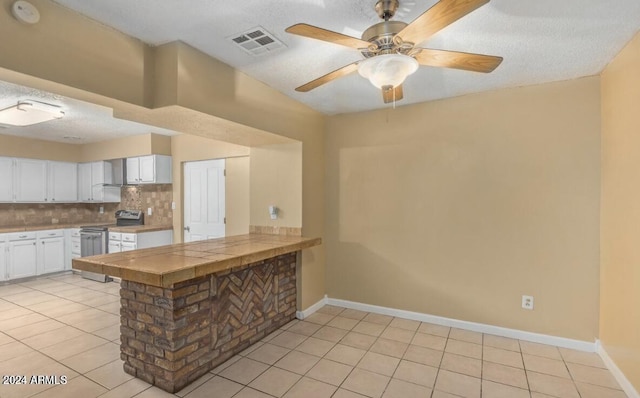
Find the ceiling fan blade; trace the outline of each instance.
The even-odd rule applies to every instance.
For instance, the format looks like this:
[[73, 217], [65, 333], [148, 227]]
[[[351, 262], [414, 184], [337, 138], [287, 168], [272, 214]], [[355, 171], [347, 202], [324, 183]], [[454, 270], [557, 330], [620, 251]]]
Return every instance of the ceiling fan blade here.
[[372, 44], [366, 41], [336, 32], [310, 25], [301, 23], [291, 26], [285, 30], [286, 32], [310, 38], [324, 41], [349, 47], [357, 49], [367, 48]]
[[382, 86], [382, 94], [384, 103], [391, 103], [403, 99], [403, 86], [399, 85], [394, 88], [391, 86]]
[[356, 71], [358, 68], [357, 62], [356, 62], [333, 71], [321, 77], [311, 81], [301, 86], [294, 89], [299, 92], [307, 92], [329, 82], [333, 80], [347, 75]]
[[405, 42], [409, 42], [417, 44], [424, 41], [442, 29], [490, 1], [491, 0], [441, 0], [433, 6], [399, 32], [398, 34]]
[[415, 56], [416, 60], [422, 65], [428, 66], [452, 68], [485, 73], [490, 73], [503, 61], [502, 57], [478, 54], [451, 51], [428, 49], [422, 49], [420, 53]]

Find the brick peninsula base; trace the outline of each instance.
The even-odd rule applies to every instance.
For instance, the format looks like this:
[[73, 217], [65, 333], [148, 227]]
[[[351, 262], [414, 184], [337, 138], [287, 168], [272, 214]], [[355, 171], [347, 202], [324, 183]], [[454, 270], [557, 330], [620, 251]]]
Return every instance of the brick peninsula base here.
[[296, 311], [296, 251], [247, 265], [231, 271], [225, 271], [177, 283], [167, 288], [159, 287], [123, 280], [121, 284], [121, 355], [126, 372], [170, 393], [176, 392], [215, 367], [293, 319]]

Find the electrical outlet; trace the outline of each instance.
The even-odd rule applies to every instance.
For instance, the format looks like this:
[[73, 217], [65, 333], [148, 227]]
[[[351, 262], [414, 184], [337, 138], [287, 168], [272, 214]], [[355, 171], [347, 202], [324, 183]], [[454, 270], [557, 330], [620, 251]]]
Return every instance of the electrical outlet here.
[[534, 309], [534, 298], [533, 296], [523, 295], [522, 298], [522, 307], [523, 309], [532, 310]]
[[174, 210], [176, 209], [176, 204], [175, 202], [171, 202], [171, 209]]
[[99, 214], [104, 214], [104, 206], [100, 206], [99, 209]]
[[150, 206], [147, 210], [147, 213], [150, 217], [152, 214], [152, 209]]

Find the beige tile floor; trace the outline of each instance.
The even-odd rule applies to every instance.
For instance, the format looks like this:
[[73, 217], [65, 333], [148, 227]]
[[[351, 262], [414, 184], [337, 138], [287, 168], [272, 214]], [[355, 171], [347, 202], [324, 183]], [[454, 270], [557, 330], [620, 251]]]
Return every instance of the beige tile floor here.
[[[329, 306], [325, 307], [303, 321], [293, 321], [206, 375], [174, 396], [188, 398], [208, 397], [217, 398], [319, 397], [350, 398], [369, 397], [402, 398], [420, 397], [431, 398], [549, 398], [622, 398], [626, 396], [597, 355], [430, 324]], [[117, 283], [100, 284], [72, 274], [66, 274], [0, 286], [0, 375], [64, 375], [69, 379], [66, 385], [0, 385], [0, 397], [83, 397], [144, 398], [173, 396], [123, 373], [119, 354], [119, 287]]]

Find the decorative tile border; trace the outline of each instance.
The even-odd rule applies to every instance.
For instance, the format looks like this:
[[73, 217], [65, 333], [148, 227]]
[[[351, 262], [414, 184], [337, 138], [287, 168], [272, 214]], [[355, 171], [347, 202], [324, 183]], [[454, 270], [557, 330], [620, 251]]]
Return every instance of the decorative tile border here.
[[290, 227], [263, 226], [259, 226], [251, 225], [249, 228], [249, 233], [260, 234], [264, 234], [286, 236], [302, 236], [302, 228]]

